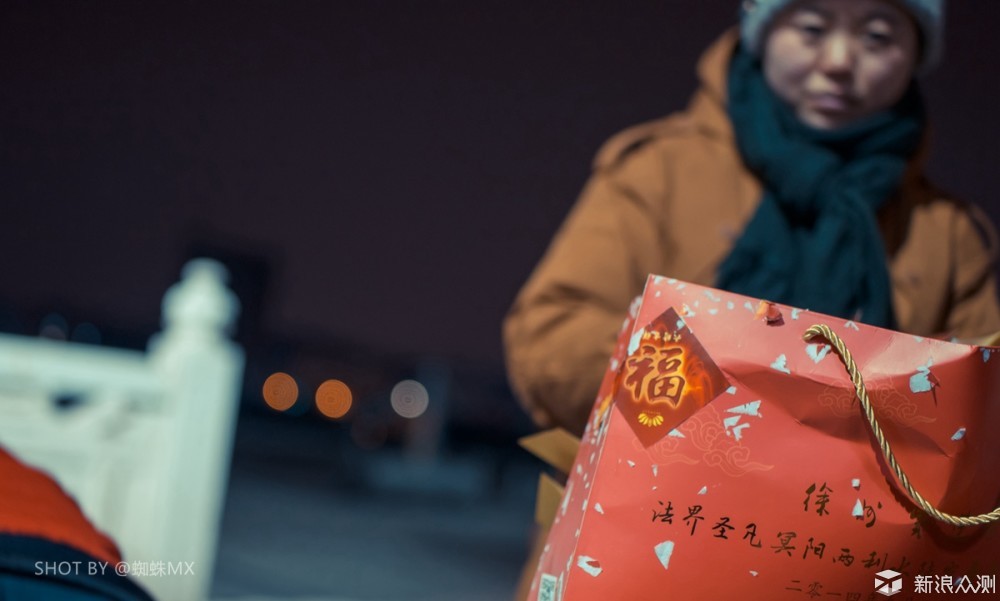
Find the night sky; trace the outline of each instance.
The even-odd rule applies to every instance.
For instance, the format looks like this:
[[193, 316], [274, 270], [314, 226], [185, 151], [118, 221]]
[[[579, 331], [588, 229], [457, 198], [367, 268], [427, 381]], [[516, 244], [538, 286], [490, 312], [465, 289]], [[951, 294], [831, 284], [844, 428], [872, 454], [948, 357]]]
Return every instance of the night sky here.
[[[583, 185], [591, 157], [604, 139], [624, 127], [682, 108], [694, 85], [694, 60], [736, 18], [736, 0], [633, 2], [302, 2], [58, 2], [33, 0], [0, 4], [0, 185], [4, 209], [0, 224], [0, 302], [11, 328], [36, 335], [38, 315], [51, 311], [149, 335], [158, 327], [160, 297], [193, 250], [210, 248], [254, 266], [256, 280], [244, 299], [260, 329], [282, 336], [337, 339], [389, 352], [435, 354], [501, 369], [500, 319]], [[995, 145], [1000, 136], [1000, 81], [993, 58], [1000, 55], [1000, 4], [991, 0], [952, 2], [946, 63], [926, 82], [935, 129], [931, 171], [944, 188], [984, 205], [995, 220], [1000, 216]]]

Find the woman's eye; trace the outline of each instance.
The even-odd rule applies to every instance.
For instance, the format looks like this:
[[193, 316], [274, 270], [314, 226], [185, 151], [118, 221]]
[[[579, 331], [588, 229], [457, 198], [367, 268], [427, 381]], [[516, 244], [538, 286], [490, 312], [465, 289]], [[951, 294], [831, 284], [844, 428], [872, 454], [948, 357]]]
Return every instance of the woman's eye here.
[[870, 31], [865, 34], [864, 38], [866, 44], [872, 47], [883, 47], [892, 43], [893, 39], [890, 33], [875, 31]]
[[811, 24], [807, 23], [805, 24], [800, 24], [799, 29], [806, 37], [811, 38], [817, 38], [824, 34], [825, 30], [823, 26], [818, 24]]

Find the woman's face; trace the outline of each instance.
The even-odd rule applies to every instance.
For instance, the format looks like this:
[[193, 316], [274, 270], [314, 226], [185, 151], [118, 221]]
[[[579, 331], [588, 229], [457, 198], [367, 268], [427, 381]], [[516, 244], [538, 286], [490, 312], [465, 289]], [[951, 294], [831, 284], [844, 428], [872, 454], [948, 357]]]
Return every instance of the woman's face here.
[[891, 107], [902, 97], [911, 81], [919, 55], [917, 28], [910, 16], [890, 0], [801, 0], [777, 17], [770, 30], [764, 50], [764, 71], [767, 82], [778, 96], [792, 106], [801, 121], [814, 128], [826, 130], [836, 129]]

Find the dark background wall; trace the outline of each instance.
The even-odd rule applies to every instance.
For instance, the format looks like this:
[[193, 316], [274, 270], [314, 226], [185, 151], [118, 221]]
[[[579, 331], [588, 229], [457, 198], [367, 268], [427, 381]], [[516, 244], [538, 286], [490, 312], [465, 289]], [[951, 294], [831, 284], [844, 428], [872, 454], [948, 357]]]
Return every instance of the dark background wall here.
[[[334, 340], [386, 353], [427, 354], [466, 361], [497, 375], [501, 371], [500, 318], [585, 180], [590, 158], [603, 139], [621, 128], [681, 108], [694, 87], [693, 62], [711, 40], [736, 19], [736, 0], [632, 2], [365, 1], [119, 2], [32, 1], [0, 3], [0, 303], [5, 329], [36, 334], [40, 317], [51, 310], [144, 338], [157, 329], [160, 297], [188, 255], [208, 251], [234, 260], [247, 314], [243, 326], [255, 339]], [[992, 0], [951, 2], [946, 65], [926, 81], [936, 131], [930, 170], [944, 187], [981, 204], [997, 220], [998, 77], [1000, 4]]]

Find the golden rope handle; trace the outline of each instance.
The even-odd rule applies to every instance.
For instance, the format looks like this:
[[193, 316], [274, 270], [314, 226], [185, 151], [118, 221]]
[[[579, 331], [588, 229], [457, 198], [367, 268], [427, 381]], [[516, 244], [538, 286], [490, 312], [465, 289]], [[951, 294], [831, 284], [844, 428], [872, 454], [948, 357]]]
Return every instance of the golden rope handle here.
[[971, 516], [957, 516], [942, 512], [930, 504], [914, 489], [905, 473], [898, 464], [887, 440], [875, 416], [862, 376], [849, 351], [839, 336], [826, 325], [818, 324], [810, 327], [803, 336], [804, 340], [809, 341], [820, 336], [826, 339], [837, 351], [845, 366], [872, 431], [879, 444], [884, 458], [911, 499], [925, 512], [939, 521], [958, 526], [984, 525], [1000, 520], [1000, 506], [988, 513]]

